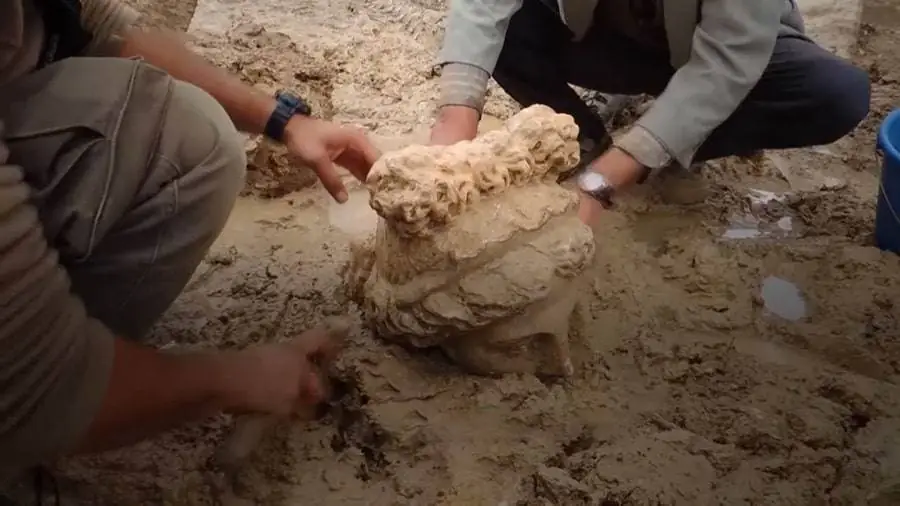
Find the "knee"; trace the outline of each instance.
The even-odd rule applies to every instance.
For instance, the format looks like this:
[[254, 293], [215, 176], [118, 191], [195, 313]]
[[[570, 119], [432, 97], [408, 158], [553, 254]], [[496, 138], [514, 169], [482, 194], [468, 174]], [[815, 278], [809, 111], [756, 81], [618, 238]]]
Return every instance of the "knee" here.
[[851, 132], [868, 115], [870, 107], [871, 85], [868, 73], [846, 61], [834, 58], [821, 66], [812, 90], [817, 90], [820, 115], [819, 125], [825, 138], [823, 143], [833, 142]]
[[246, 171], [246, 157], [243, 139], [222, 107], [213, 97], [195, 86], [181, 81], [175, 81], [162, 137], [170, 139], [175, 164], [180, 172], [179, 182], [180, 204], [182, 211], [203, 222], [207, 241], [214, 239], [224, 226], [243, 185]]

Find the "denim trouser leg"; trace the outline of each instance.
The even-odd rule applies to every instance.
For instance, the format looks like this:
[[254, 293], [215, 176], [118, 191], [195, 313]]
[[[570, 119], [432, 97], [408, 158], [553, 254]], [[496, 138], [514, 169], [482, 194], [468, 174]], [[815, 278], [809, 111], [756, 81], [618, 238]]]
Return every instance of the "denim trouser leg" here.
[[[559, 18], [538, 0], [527, 0], [511, 21], [506, 40], [494, 73], [494, 78], [503, 89], [524, 106], [540, 103], [550, 106], [558, 112], [572, 115], [584, 135], [601, 143], [608, 135], [603, 124], [568, 85], [569, 83], [610, 94], [661, 94], [674, 72], [666, 51], [649, 49], [615, 33], [591, 30], [583, 40], [576, 43], [571, 41], [571, 34]], [[868, 113], [870, 90], [869, 78], [865, 72], [803, 37], [779, 37], [770, 63], [757, 85], [729, 119], [716, 129], [698, 151], [696, 160], [700, 161], [732, 155], [748, 154], [761, 149], [780, 149], [830, 143], [851, 131]]]

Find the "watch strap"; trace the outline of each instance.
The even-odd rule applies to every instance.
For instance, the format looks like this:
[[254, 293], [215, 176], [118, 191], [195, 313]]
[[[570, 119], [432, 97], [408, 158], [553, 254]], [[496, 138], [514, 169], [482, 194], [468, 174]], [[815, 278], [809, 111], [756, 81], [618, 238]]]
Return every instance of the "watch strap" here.
[[279, 142], [283, 142], [284, 134], [286, 126], [291, 118], [296, 115], [311, 116], [311, 110], [308, 104], [298, 96], [282, 90], [276, 93], [276, 105], [267, 122], [264, 129], [264, 135], [270, 139]]

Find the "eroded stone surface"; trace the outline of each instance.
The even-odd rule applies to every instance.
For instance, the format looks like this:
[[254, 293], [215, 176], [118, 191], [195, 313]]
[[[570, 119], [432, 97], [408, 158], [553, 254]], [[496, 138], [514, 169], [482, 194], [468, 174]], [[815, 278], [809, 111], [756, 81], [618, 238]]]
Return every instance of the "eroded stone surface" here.
[[458, 361], [478, 373], [519, 372], [566, 374], [573, 371], [568, 350], [569, 320], [578, 301], [572, 284], [594, 256], [593, 232], [576, 217], [578, 195], [557, 185], [556, 176], [578, 163], [577, 127], [570, 116], [557, 114], [545, 106], [532, 106], [512, 117], [502, 129], [490, 132], [475, 140], [451, 146], [413, 146], [384, 155], [372, 170], [366, 183], [371, 193], [370, 204], [380, 217], [375, 239], [354, 251], [354, 262], [346, 273], [351, 296], [359, 301], [371, 326], [382, 337], [418, 347], [441, 345]]

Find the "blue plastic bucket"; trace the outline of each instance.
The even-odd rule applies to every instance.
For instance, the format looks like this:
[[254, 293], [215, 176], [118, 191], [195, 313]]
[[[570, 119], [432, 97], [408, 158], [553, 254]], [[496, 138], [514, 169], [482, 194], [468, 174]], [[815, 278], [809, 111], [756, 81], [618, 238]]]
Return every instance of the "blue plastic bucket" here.
[[881, 175], [875, 222], [875, 240], [878, 248], [900, 254], [900, 108], [889, 114], [881, 126], [878, 134], [877, 148], [883, 156], [882, 161]]

